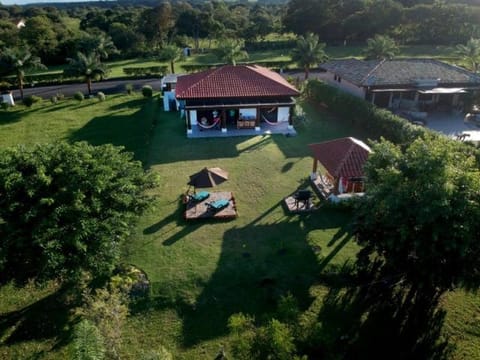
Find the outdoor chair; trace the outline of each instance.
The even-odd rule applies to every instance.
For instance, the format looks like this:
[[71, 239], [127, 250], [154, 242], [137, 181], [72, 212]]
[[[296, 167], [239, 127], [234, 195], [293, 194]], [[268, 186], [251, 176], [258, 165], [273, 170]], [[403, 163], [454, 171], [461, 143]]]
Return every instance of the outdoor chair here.
[[310, 206], [310, 200], [312, 197], [312, 192], [309, 190], [298, 190], [300, 191], [296, 192], [294, 196], [295, 202], [296, 207], [298, 208], [300, 202], [303, 202], [305, 208], [308, 209]]
[[220, 199], [220, 200], [213, 201], [208, 203], [206, 203], [208, 210], [216, 212], [221, 210], [229, 205], [229, 200], [224, 199]]

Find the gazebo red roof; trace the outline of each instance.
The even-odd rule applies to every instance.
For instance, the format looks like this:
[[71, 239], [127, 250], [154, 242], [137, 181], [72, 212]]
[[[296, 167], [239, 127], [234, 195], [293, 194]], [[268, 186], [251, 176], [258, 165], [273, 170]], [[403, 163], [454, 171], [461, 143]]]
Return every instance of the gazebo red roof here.
[[212, 69], [197, 73], [178, 77], [175, 91], [177, 99], [191, 99], [224, 98], [259, 97], [294, 96], [299, 96], [298, 90], [284, 79], [281, 75], [261, 66], [253, 65], [227, 65], [218, 68]]
[[353, 177], [360, 177], [364, 176], [363, 167], [371, 151], [371, 150], [366, 144], [359, 140], [352, 137], [347, 137], [309, 145], [313, 152], [315, 157], [334, 178], [342, 177], [347, 179]]

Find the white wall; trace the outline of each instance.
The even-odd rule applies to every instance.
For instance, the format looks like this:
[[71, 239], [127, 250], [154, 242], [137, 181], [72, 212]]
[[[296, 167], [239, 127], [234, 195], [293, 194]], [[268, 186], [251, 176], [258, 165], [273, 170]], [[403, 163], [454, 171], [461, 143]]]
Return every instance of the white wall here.
[[197, 111], [195, 110], [189, 110], [191, 125], [197, 125]]
[[[175, 99], [175, 92], [173, 91], [165, 91], [163, 95], [163, 101], [164, 111], [171, 111], [170, 106], [170, 100]], [[177, 109], [178, 107], [178, 102], [177, 104]]]
[[257, 113], [257, 112], [256, 108], [242, 108], [244, 109], [239, 109], [240, 118], [245, 118], [253, 120], [256, 119]]
[[288, 122], [290, 112], [290, 108], [288, 107], [278, 107], [277, 118], [277, 122]]
[[363, 87], [359, 87], [356, 85], [342, 78], [341, 79], [341, 83], [333, 79], [335, 74], [328, 72], [324, 72], [326, 73], [322, 73], [317, 77], [332, 86], [336, 87], [355, 96], [365, 99], [365, 91]]

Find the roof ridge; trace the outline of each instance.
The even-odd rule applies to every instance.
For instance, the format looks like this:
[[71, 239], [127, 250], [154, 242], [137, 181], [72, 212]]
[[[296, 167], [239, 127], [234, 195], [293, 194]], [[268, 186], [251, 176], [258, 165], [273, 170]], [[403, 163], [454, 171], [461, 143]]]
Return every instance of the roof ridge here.
[[199, 78], [199, 79], [190, 86], [189, 87], [188, 89], [196, 88], [200, 86], [200, 83], [204, 81], [205, 79], [209, 78], [215, 73], [223, 67], [221, 66], [216, 68], [205, 70], [208, 72], [207, 76]]
[[[386, 59], [382, 59], [377, 65], [373, 67], [373, 69], [369, 72], [367, 74], [364, 78], [361, 79], [360, 83], [363, 84], [373, 73], [374, 72], [382, 65], [384, 64], [387, 59], [385, 58]], [[365, 62], [368, 60], [361, 60]], [[368, 85], [367, 83], [366, 85]]]

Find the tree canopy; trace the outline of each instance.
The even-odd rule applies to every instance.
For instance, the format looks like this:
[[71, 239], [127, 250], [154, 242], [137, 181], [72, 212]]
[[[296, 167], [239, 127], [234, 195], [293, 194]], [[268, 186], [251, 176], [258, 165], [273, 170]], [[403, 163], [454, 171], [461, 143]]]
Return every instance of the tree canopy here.
[[458, 286], [478, 281], [480, 273], [479, 259], [480, 253], [480, 245], [478, 241], [480, 208], [480, 172], [474, 156], [468, 153], [464, 145], [444, 138], [430, 138], [424, 139], [417, 139], [403, 151], [400, 147], [384, 140], [374, 146], [373, 151], [365, 167], [367, 180], [367, 195], [360, 204], [358, 222], [358, 242], [365, 247], [364, 252], [368, 257], [374, 256], [386, 271], [394, 276], [397, 281], [405, 281], [410, 285], [442, 291]]
[[100, 57], [96, 52], [92, 52], [87, 54], [81, 53], [83, 52], [78, 52], [76, 57], [67, 59], [69, 63], [68, 67], [64, 71], [65, 74], [69, 76], [76, 76], [84, 78], [87, 85], [88, 92], [89, 96], [92, 93], [91, 86], [93, 80], [97, 80], [103, 78], [108, 73], [108, 69], [106, 65], [101, 62]]
[[378, 60], [390, 59], [394, 57], [399, 51], [398, 47], [393, 39], [387, 36], [381, 35], [375, 35], [375, 37], [367, 39], [367, 47], [364, 53], [367, 60], [377, 59]]
[[305, 79], [308, 79], [309, 73], [310, 68], [324, 61], [328, 58], [324, 50], [326, 43], [319, 43], [319, 37], [312, 33], [308, 33], [304, 36], [299, 36], [296, 47], [292, 52], [292, 60], [298, 63], [299, 66], [304, 69], [305, 73]]
[[148, 205], [150, 200], [144, 191], [155, 184], [155, 178], [143, 170], [141, 163], [132, 159], [132, 154], [123, 152], [122, 148], [109, 145], [95, 147], [85, 143], [58, 143], [47, 145], [43, 144], [28, 149], [21, 146], [0, 151], [0, 269], [4, 280], [12, 278], [22, 280], [34, 277], [40, 281], [52, 279], [75, 279], [79, 273], [86, 271], [95, 276], [107, 274], [111, 271], [119, 256], [119, 247], [129, 234], [131, 224]]

